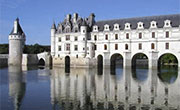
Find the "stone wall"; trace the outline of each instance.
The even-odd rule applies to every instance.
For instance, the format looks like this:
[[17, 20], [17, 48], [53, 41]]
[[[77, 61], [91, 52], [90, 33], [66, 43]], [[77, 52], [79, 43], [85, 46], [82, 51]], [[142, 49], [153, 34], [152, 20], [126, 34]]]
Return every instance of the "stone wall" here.
[[38, 59], [37, 54], [23, 54], [22, 61], [22, 65], [37, 65], [38, 63]]
[[[95, 62], [96, 64], [96, 59], [84, 58], [80, 57], [78, 58], [74, 57], [70, 57], [70, 66], [73, 67], [91, 67], [96, 65]], [[53, 66], [65, 67], [65, 57], [61, 58], [55, 57], [53, 59]]]

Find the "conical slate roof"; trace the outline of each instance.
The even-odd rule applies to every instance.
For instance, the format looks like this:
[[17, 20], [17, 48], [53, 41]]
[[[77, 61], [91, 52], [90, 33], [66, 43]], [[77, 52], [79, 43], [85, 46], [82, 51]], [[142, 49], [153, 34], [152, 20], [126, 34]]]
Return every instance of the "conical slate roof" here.
[[54, 21], [51, 27], [51, 29], [56, 29], [56, 26]]
[[20, 35], [24, 34], [24, 33], [19, 23], [19, 18], [16, 19], [17, 23], [17, 33], [14, 33], [14, 26], [10, 34], [8, 35]]

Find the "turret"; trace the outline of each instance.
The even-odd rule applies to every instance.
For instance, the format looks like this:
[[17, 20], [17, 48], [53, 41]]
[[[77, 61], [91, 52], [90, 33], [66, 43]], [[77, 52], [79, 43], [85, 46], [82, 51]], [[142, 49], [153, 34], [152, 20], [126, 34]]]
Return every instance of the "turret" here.
[[74, 13], [73, 18], [73, 23], [76, 23], [78, 18], [78, 14], [76, 13]]
[[84, 57], [86, 57], [87, 53], [87, 24], [85, 18], [82, 23], [80, 29], [81, 27], [81, 33], [84, 43], [83, 41], [84, 45]]
[[22, 61], [22, 58], [23, 48], [25, 44], [25, 41], [26, 37], [19, 23], [19, 19], [18, 18], [14, 21], [14, 25], [12, 30], [10, 34], [9, 35], [9, 57], [8, 61], [9, 65], [21, 65]]
[[54, 22], [51, 27], [51, 55], [54, 56], [55, 54], [55, 39], [56, 27], [55, 22]]

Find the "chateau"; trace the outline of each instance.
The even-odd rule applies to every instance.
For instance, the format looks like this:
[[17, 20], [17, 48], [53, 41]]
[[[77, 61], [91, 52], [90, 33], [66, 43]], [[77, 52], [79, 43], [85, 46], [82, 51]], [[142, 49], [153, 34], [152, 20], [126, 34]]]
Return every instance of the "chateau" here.
[[[180, 14], [168, 15], [155, 16], [143, 17], [130, 18], [109, 20], [97, 21], [95, 20], [95, 16], [92, 12], [88, 18], [82, 18], [75, 12], [71, 18], [70, 14], [67, 15], [63, 22], [58, 23], [57, 27], [54, 22], [51, 28], [51, 53], [53, 60], [53, 65], [59, 65], [64, 66], [68, 61], [70, 66], [86, 66], [97, 65], [97, 63], [105, 65], [109, 65], [113, 62], [111, 57], [119, 55], [123, 58], [123, 66], [128, 67], [132, 65], [132, 60], [134, 56], [139, 53], [143, 53], [148, 59], [148, 64], [150, 68], [157, 68], [159, 58], [163, 55], [167, 53], [174, 55], [177, 59], [177, 61], [180, 61]], [[103, 60], [100, 62], [97, 60]]]

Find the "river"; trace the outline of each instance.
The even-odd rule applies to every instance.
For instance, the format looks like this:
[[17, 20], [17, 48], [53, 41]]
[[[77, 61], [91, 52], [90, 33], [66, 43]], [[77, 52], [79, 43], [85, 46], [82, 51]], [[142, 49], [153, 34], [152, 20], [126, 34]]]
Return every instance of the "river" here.
[[0, 109], [3, 110], [69, 110], [180, 110], [180, 72], [177, 68], [169, 67], [161, 68], [160, 70], [148, 69], [124, 69], [120, 67], [116, 67], [115, 73], [111, 74], [110, 68], [103, 68], [99, 74], [99, 69], [95, 68], [70, 68], [69, 73], [66, 73], [64, 68], [59, 68], [55, 67], [51, 68], [41, 67], [42, 68], [32, 67], [24, 67], [10, 66], [7, 68], [0, 68]]

